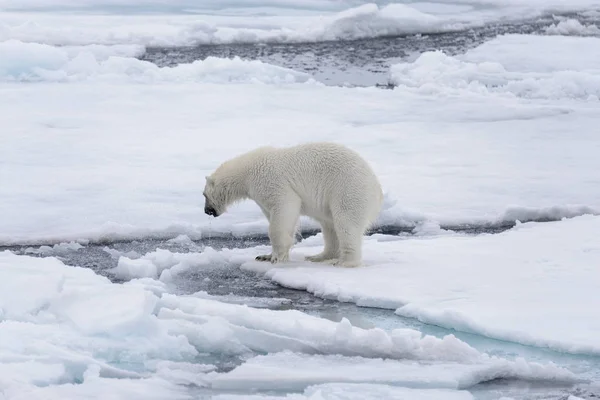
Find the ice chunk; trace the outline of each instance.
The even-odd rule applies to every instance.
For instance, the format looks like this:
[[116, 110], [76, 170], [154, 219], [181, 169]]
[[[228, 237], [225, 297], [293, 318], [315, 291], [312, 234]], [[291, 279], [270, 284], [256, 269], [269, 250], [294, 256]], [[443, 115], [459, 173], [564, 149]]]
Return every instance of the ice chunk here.
[[264, 395], [233, 395], [229, 394], [213, 396], [213, 400], [377, 400], [381, 399], [400, 400], [472, 400], [473, 396], [468, 391], [463, 391], [440, 389], [420, 389], [374, 384], [356, 384], [333, 383], [329, 384], [314, 385], [307, 388], [303, 394], [289, 394], [284, 396]]
[[65, 242], [57, 244], [50, 246], [45, 245], [37, 248], [29, 247], [24, 250], [25, 254], [53, 255], [63, 255], [70, 252], [78, 250], [85, 247], [79, 243], [71, 241], [73, 242], [65, 243]]
[[86, 334], [99, 334], [121, 336], [141, 330], [150, 330], [155, 328], [155, 324], [149, 316], [153, 312], [157, 302], [156, 296], [149, 292], [126, 286], [112, 286], [97, 289], [88, 287], [76, 288], [69, 290], [64, 290], [59, 298], [51, 304], [48, 310], [58, 317], [62, 322], [72, 324], [74, 328]]
[[0, 8], [5, 10], [0, 20], [1, 38], [62, 45], [109, 44], [132, 44], [154, 46], [192, 46], [200, 44], [285, 42], [313, 42], [323, 40], [341, 40], [421, 33], [445, 32], [482, 26], [487, 23], [521, 20], [551, 13], [590, 10], [598, 7], [598, 0], [543, 0], [484, 0], [468, 2], [416, 1], [380, 5], [376, 2], [350, 0], [328, 1], [273, 1], [265, 2], [240, 0], [227, 2], [180, 0], [167, 3], [155, 0], [137, 1], [83, 1], [75, 2], [68, 0], [0, 0]]
[[212, 388], [231, 390], [246, 390], [251, 387], [260, 390], [287, 391], [299, 391], [311, 385], [316, 385], [328, 382], [345, 383], [378, 383], [413, 388], [444, 389], [466, 389], [478, 383], [501, 378], [570, 383], [575, 380], [574, 375], [557, 367], [526, 363], [522, 360], [514, 362], [496, 359], [491, 359], [486, 362], [470, 364], [444, 363], [424, 363], [413, 361], [402, 361], [334, 356], [304, 355], [283, 352], [275, 354], [255, 357], [228, 373], [213, 377]]
[[309, 291], [319, 296], [373, 307], [396, 308], [399, 315], [416, 318], [423, 322], [467, 332], [472, 332], [494, 338], [574, 353], [600, 354], [600, 342], [596, 332], [600, 330], [600, 297], [594, 295], [600, 283], [600, 272], [592, 267], [598, 263], [600, 248], [595, 238], [600, 236], [600, 216], [584, 216], [558, 222], [518, 224], [514, 229], [495, 235], [464, 236], [460, 235], [436, 236], [432, 238], [384, 242], [369, 239], [365, 241], [364, 266], [355, 270], [297, 261], [305, 254], [315, 253], [316, 248], [298, 247], [290, 265], [274, 268], [253, 260], [244, 264], [241, 268], [265, 272], [268, 277], [285, 286]]
[[188, 235], [182, 234], [184, 235], [179, 235], [176, 237], [168, 240], [167, 243], [174, 245], [183, 246], [190, 248], [196, 248], [197, 246]]
[[212, 267], [226, 264], [232, 258], [233, 254], [248, 253], [249, 250], [233, 251], [215, 251], [213, 248], [207, 247], [200, 253], [175, 253], [165, 249], [159, 249], [134, 259], [125, 256], [121, 256], [116, 267], [108, 270], [120, 279], [147, 278], [160, 278], [161, 281], [168, 282], [176, 275], [194, 268], [201, 268]]
[[390, 4], [380, 8], [375, 3], [370, 3], [339, 13], [324, 25], [320, 30], [315, 32], [315, 40], [348, 40], [387, 36], [395, 36], [414, 33], [429, 33], [464, 29], [465, 25], [457, 22], [453, 23], [444, 19], [420, 11], [410, 6], [402, 4]]
[[[66, 266], [55, 258], [21, 257], [5, 251], [0, 253], [0, 312], [2, 316], [0, 327], [0, 363], [11, 372], [1, 377], [3, 393], [11, 398], [42, 398], [55, 391], [62, 393], [81, 390], [80, 395], [87, 390], [73, 384], [84, 380], [83, 387], [91, 369], [106, 386], [105, 378], [135, 379], [128, 384], [139, 388], [134, 380], [142, 376], [133, 366], [153, 359], [172, 360], [192, 359], [198, 353], [188, 342], [168, 333], [154, 314], [158, 298], [140, 285], [116, 285], [88, 269]], [[178, 387], [168, 384], [174, 392]]]
[[[266, 387], [269, 380], [261, 373], [276, 367], [281, 373], [279, 387], [303, 388], [314, 383], [324, 383], [341, 370], [349, 374], [344, 382], [387, 382], [391, 375], [401, 373], [405, 383], [421, 387], [466, 387], [479, 382], [500, 377], [513, 377], [520, 379], [574, 381], [574, 375], [555, 366], [504, 360], [481, 353], [451, 335], [439, 339], [411, 329], [363, 329], [353, 326], [346, 318], [339, 323], [307, 315], [298, 311], [278, 311], [224, 303], [201, 296], [180, 296], [168, 293], [160, 282], [146, 278], [117, 285], [87, 269], [66, 266], [56, 259], [21, 256], [5, 251], [0, 256], [0, 304], [3, 320], [0, 326], [0, 365], [3, 394], [10, 399], [75, 398], [99, 394], [151, 398], [181, 398], [189, 395], [188, 387], [223, 388], [241, 388], [249, 378], [257, 385]], [[228, 373], [217, 372], [215, 365], [197, 361], [204, 353], [240, 357], [251, 361]], [[279, 353], [252, 359], [257, 353]], [[255, 379], [248, 373], [262, 375]]]
[[255, 308], [276, 308], [291, 304], [292, 300], [285, 298], [277, 298], [269, 297], [271, 298], [260, 297], [242, 296], [232, 295], [234, 294], [217, 296], [208, 294], [207, 292], [201, 291], [193, 294], [194, 297], [209, 299], [231, 304], [243, 304]]
[[[600, 50], [597, 46], [600, 42], [600, 38], [591, 38], [512, 34], [506, 34], [486, 42], [466, 52], [460, 59], [466, 61], [474, 63], [483, 63], [488, 62], [501, 64], [508, 72], [529, 73], [548, 73], [572, 70], [573, 71], [592, 71], [600, 69]], [[559, 49], [565, 57], [555, 57], [554, 50]]]
[[189, 394], [185, 387], [164, 379], [155, 377], [140, 379], [109, 379], [98, 376], [94, 369], [90, 368], [86, 373], [82, 383], [68, 383], [55, 385], [32, 387], [17, 391], [8, 389], [8, 400], [36, 400], [59, 399], [90, 399], [99, 398], [132, 399], [163, 400], [166, 398], [176, 400], [189, 400]]
[[78, 51], [67, 50], [47, 45], [10, 40], [0, 43], [0, 81], [64, 81], [99, 80], [104, 82], [111, 81], [127, 81], [148, 83], [155, 82], [192, 82], [233, 83], [237, 82], [252, 83], [284, 83], [305, 82], [309, 80], [309, 75], [289, 69], [267, 64], [257, 60], [243, 60], [238, 57], [223, 59], [212, 57], [189, 64], [181, 64], [174, 67], [159, 67], [155, 64], [137, 59], [109, 54], [122, 52], [117, 45], [113, 51], [99, 51], [93, 46], [89, 52], [87, 46], [80, 47]]
[[[338, 323], [310, 316], [295, 310], [276, 311], [264, 309], [257, 309], [188, 296], [184, 297], [165, 294], [160, 301], [161, 308], [157, 315], [160, 319], [173, 321], [173, 329], [185, 335], [198, 346], [218, 347], [221, 351], [237, 353], [250, 349], [258, 351], [280, 351], [286, 349], [310, 353], [317, 352], [331, 354], [360, 355], [367, 357], [408, 358], [435, 360], [468, 361], [480, 358], [481, 354], [452, 335], [448, 335], [441, 339], [426, 335], [414, 330], [394, 330], [389, 333], [379, 328], [363, 329], [352, 326], [346, 318]], [[202, 328], [191, 329], [192, 324], [203, 324]], [[210, 345], [204, 341], [214, 341]]]
[[598, 26], [590, 24], [583, 24], [577, 20], [569, 18], [561, 21], [546, 28], [545, 29], [545, 33], [553, 35], [591, 36], [600, 36], [600, 29]]
[[[411, 88], [423, 93], [442, 93], [449, 94], [463, 92], [482, 94], [512, 95], [519, 97], [541, 99], [564, 99], [597, 100], [600, 95], [600, 81], [598, 77], [600, 53], [600, 38], [582, 38], [524, 35], [507, 35], [485, 43], [461, 56], [452, 57], [438, 51], [423, 53], [415, 62], [395, 64], [391, 69], [391, 81], [402, 88]], [[558, 48], [564, 49], [565, 57], [557, 61], [554, 51]]]

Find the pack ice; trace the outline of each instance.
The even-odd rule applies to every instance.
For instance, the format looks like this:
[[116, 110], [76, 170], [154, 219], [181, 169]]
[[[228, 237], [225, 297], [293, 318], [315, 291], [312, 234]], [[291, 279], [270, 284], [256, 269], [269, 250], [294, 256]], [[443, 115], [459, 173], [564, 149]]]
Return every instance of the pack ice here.
[[[327, 87], [302, 72], [253, 60], [214, 58], [164, 68], [138, 59], [148, 46], [317, 42], [375, 38], [389, 35], [442, 33], [554, 12], [596, 12], [597, 0], [429, 2], [370, 4], [360, 1], [230, 1], [226, 9], [217, 1], [137, 1], [0, 0], [0, 344], [0, 399], [189, 399], [210, 396], [216, 399], [473, 399], [498, 382], [520, 382], [532, 388], [560, 387], [557, 398], [570, 397], [573, 386], [597, 388], [600, 381], [599, 297], [600, 171], [599, 151], [600, 43], [596, 26], [560, 18], [541, 35], [503, 35], [455, 55], [432, 51], [397, 61], [388, 74], [394, 89]], [[290, 264], [276, 268], [252, 261], [266, 246], [237, 249], [204, 246], [203, 239], [265, 237], [267, 222], [252, 202], [241, 203], [214, 222], [202, 213], [202, 179], [220, 162], [262, 144], [290, 145], [313, 140], [339, 141], [359, 151], [374, 167], [385, 190], [385, 203], [375, 230], [404, 232], [365, 237], [365, 268], [341, 269], [300, 261], [323, 244], [320, 233], [296, 244]], [[295, 306], [290, 299], [188, 292], [177, 286], [178, 279], [211, 268], [240, 269], [275, 283], [366, 310], [382, 309], [385, 317], [368, 326], [284, 308]], [[103, 250], [115, 259], [112, 269], [94, 271], [68, 262], [71, 253]], [[165, 241], [165, 248], [119, 252], [114, 246], [117, 241], [144, 242]], [[307, 232], [316, 226], [303, 218], [299, 228]]]

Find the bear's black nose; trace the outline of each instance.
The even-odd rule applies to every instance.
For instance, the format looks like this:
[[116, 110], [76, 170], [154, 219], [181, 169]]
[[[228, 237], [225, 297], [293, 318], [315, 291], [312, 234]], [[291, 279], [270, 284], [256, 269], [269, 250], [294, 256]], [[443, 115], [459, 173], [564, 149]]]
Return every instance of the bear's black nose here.
[[204, 211], [206, 214], [211, 216], [216, 217], [218, 216], [217, 212], [213, 207], [209, 206], [205, 206]]

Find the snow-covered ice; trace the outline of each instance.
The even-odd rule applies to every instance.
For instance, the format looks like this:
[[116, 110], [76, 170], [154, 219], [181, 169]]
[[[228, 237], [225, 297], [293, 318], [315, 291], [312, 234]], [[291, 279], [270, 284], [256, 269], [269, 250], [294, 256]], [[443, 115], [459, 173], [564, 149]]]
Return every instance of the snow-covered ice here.
[[367, 399], [372, 400], [378, 399], [401, 400], [472, 400], [473, 396], [467, 391], [459, 391], [440, 389], [420, 389], [397, 387], [385, 385], [371, 384], [346, 384], [335, 383], [310, 386], [301, 394], [290, 394], [282, 396], [272, 395], [218, 395], [213, 397], [214, 400], [363, 400]]
[[[292, 253], [293, 263], [278, 267], [254, 261], [254, 257], [267, 248], [231, 249], [216, 251], [210, 248], [199, 254], [174, 253], [164, 250], [150, 253], [137, 260], [121, 257], [115, 272], [121, 278], [151, 277], [167, 283], [180, 274], [195, 270], [241, 263], [241, 268], [262, 273], [277, 283], [287, 287], [308, 291], [320, 297], [355, 303], [360, 306], [394, 309], [398, 314], [450, 329], [479, 334], [484, 336], [576, 354], [600, 354], [600, 342], [596, 333], [600, 328], [600, 304], [595, 293], [600, 282], [600, 273], [594, 269], [600, 256], [600, 247], [596, 242], [600, 229], [600, 216], [583, 216], [557, 222], [520, 224], [508, 231], [492, 235], [467, 236], [442, 231], [434, 236], [431, 229], [426, 236], [392, 240], [380, 234], [365, 239], [365, 267], [350, 270], [301, 261], [303, 256], [319, 252], [322, 244], [320, 235], [297, 244]], [[129, 266], [143, 264], [149, 273], [142, 273]]]
[[[0, 243], [55, 243], [80, 239], [105, 240], [147, 237], [167, 237], [266, 232], [266, 221], [256, 205], [247, 201], [215, 221], [202, 213], [202, 179], [225, 159], [260, 145], [288, 145], [311, 140], [335, 140], [355, 148], [375, 167], [387, 197], [378, 223], [413, 227], [426, 220], [452, 226], [570, 217], [600, 211], [599, 138], [595, 129], [598, 123], [598, 38], [547, 37], [539, 38], [509, 34], [454, 58], [439, 54], [425, 54], [411, 64], [401, 64], [391, 71], [395, 80], [406, 82], [395, 89], [325, 87], [289, 70], [257, 62], [215, 59], [165, 69], [132, 58], [110, 57], [101, 62], [83, 48], [77, 56], [62, 54], [60, 60], [88, 60], [93, 69], [80, 68], [74, 76], [64, 64], [47, 65], [57, 48], [17, 42], [3, 43], [17, 55], [26, 54], [32, 45], [45, 49], [3, 76], [1, 176]], [[26, 85], [5, 82], [31, 73], [51, 81]], [[549, 49], [570, 56], [554, 61]], [[58, 77], [78, 77], [74, 82], [56, 83]], [[303, 219], [303, 228], [314, 228], [313, 222]]]
[[584, 24], [574, 19], [566, 19], [558, 22], [546, 28], [545, 30], [547, 34], [556, 35], [590, 36], [600, 36], [600, 29], [597, 25], [591, 24]]
[[[349, 270], [311, 264], [296, 261], [292, 266], [271, 269], [263, 263], [251, 261], [241, 267], [264, 272], [272, 279], [283, 285], [312, 292], [319, 296], [355, 303], [363, 306], [393, 308], [399, 315], [417, 318], [424, 322], [504, 340], [580, 354], [600, 354], [600, 339], [596, 333], [600, 330], [600, 299], [595, 294], [600, 282], [600, 273], [597, 268], [600, 252], [597, 238], [600, 234], [600, 217], [584, 216], [559, 222], [522, 224], [501, 234], [476, 236], [444, 235], [431, 238], [378, 242], [376, 237], [366, 241], [365, 267]], [[319, 249], [305, 244], [296, 251], [301, 255], [313, 253]]]
[[242, 389], [251, 384], [257, 389], [294, 391], [301, 390], [307, 386], [329, 382], [346, 383], [380, 383], [412, 388], [459, 389], [468, 388], [479, 382], [497, 379], [509, 379], [514, 378], [534, 381], [538, 380], [548, 382], [570, 381], [574, 378], [570, 374], [537, 365], [530, 365], [522, 360], [515, 362], [497, 359], [479, 363], [466, 364], [448, 363], [425, 363], [413, 361], [402, 361], [336, 356], [312, 356], [287, 352], [255, 357], [231, 372], [215, 378], [212, 384], [214, 388], [233, 389]]
[[[115, 284], [87, 269], [66, 266], [57, 259], [20, 256], [5, 251], [0, 254], [0, 309], [2, 317], [0, 328], [0, 363], [5, 371], [0, 378], [5, 399], [80, 398], [97, 398], [101, 395], [138, 398], [185, 398], [183, 384], [225, 390], [244, 390], [273, 384], [269, 369], [276, 368], [283, 374], [286, 368], [291, 368], [279, 385], [301, 390], [314, 383], [322, 383], [327, 364], [332, 363], [345, 371], [346, 382], [375, 383], [398, 381], [398, 374], [405, 374], [404, 380], [412, 386], [434, 388], [465, 388], [484, 381], [500, 377], [559, 382], [577, 382], [577, 376], [552, 364], [530, 363], [524, 360], [509, 361], [481, 353], [451, 335], [440, 339], [409, 329], [384, 330], [356, 328], [346, 320], [338, 323], [310, 316], [297, 311], [278, 311], [250, 308], [246, 305], [228, 304], [200, 296], [178, 296], [168, 293], [165, 286], [156, 281], [136, 280], [123, 284]], [[255, 358], [230, 372], [219, 372], [209, 363], [198, 363], [198, 358], [207, 353], [249, 356], [254, 352], [277, 353], [269, 356]], [[442, 371], [451, 367], [452, 371], [432, 381], [429, 372]], [[364, 368], [373, 366], [370, 375], [364, 375]], [[380, 374], [384, 368], [388, 375]]]
[[[86, 0], [0, 0], [0, 246], [20, 245], [20, 254], [0, 251], [0, 399], [184, 399], [218, 390], [218, 399], [472, 399], [472, 387], [500, 378], [566, 385], [597, 379], [598, 372], [585, 374], [576, 360], [568, 370], [557, 364], [483, 352], [462, 339], [467, 332], [593, 360], [600, 356], [598, 299], [600, 238], [600, 112], [600, 40], [596, 26], [562, 15], [540, 35], [503, 35], [457, 55], [428, 52], [393, 65], [389, 77], [395, 89], [329, 87], [314, 81], [308, 74], [254, 60], [214, 58], [165, 68], [137, 59], [147, 47], [225, 43], [312, 42], [460, 30], [488, 23], [584, 10], [600, 7], [598, 0], [506, 0], [370, 3], [359, 0], [232, 1]], [[373, 165], [384, 187], [385, 203], [377, 224], [412, 230], [413, 235], [374, 235], [365, 239], [365, 267], [350, 270], [303, 262], [302, 255], [320, 252], [321, 235], [301, 241], [293, 250], [293, 263], [277, 267], [252, 261], [267, 246], [239, 249], [213, 249], [197, 240], [222, 235], [266, 234], [266, 221], [256, 205], [244, 201], [216, 220], [203, 214], [203, 179], [223, 160], [260, 145], [289, 145], [312, 140], [333, 140], [355, 148]], [[268, 309], [289, 306], [289, 299], [200, 292], [184, 295], [174, 287], [185, 274], [225, 267], [257, 272], [282, 285], [308, 291], [324, 298], [389, 310], [389, 319], [413, 318], [440, 327], [437, 337], [407, 328], [360, 328], [345, 318], [335, 322], [295, 310]], [[101, 272], [122, 283], [114, 283], [88, 269], [63, 264], [69, 255], [84, 253], [91, 242], [115, 267]], [[161, 248], [126, 250], [111, 247], [116, 240], [165, 239]], [[511, 226], [517, 226], [500, 234], [462, 235], [451, 228]], [[300, 229], [315, 228], [314, 222], [302, 218]]]
[[[476, 11], [473, 16], [456, 13], [449, 15], [438, 15], [422, 12], [408, 5], [396, 4], [381, 6], [369, 3], [337, 12], [325, 12], [314, 15], [313, 11], [298, 11], [289, 16], [277, 14], [273, 15], [251, 12], [247, 15], [219, 15], [203, 13], [198, 14], [132, 15], [57, 14], [18, 12], [5, 12], [0, 18], [0, 39], [16, 39], [29, 42], [76, 45], [95, 44], [134, 44], [146, 46], [187, 46], [201, 44], [282, 42], [289, 43], [355, 39], [404, 34], [450, 31], [483, 24], [483, 19], [499, 18], [495, 15], [482, 16]], [[65, 21], [69, 22], [67, 29], [64, 25]]]
[[129, 56], [122, 56], [123, 53], [138, 51], [135, 47], [131, 49], [120, 46], [76, 46], [64, 48], [35, 43], [25, 43], [15, 40], [0, 42], [0, 81], [9, 81], [34, 82], [38, 81], [53, 82], [70, 82], [82, 80], [108, 81], [114, 84], [120, 80], [145, 83], [176, 82], [180, 83], [191, 82], [233, 83], [256, 82], [266, 83], [289, 82], [305, 82], [309, 80], [309, 75], [303, 73], [276, 66], [263, 63], [257, 60], [243, 60], [239, 58], [225, 59], [210, 57], [205, 60], [171, 67], [159, 67], [150, 62], [138, 60]]
[[453, 31], [481, 26], [487, 23], [533, 18], [552, 13], [574, 12], [600, 7], [600, 0], [515, 0], [507, 2], [502, 0], [460, 1], [424, 1], [370, 2], [358, 0], [330, 1], [301, 1], [279, 2], [235, 1], [219, 4], [214, 2], [180, 1], [166, 3], [161, 1], [96, 1], [76, 2], [69, 0], [55, 1], [37, 0], [33, 1], [1, 0], [0, 10], [5, 10], [0, 16], [0, 40], [12, 39], [57, 45], [114, 44], [134, 44], [148, 46], [187, 46], [201, 44], [281, 42], [288, 43], [358, 39], [407, 34], [422, 34]]
[[[506, 35], [489, 41], [476, 48], [456, 57], [448, 56], [441, 52], [429, 52], [422, 54], [415, 62], [393, 65], [391, 72], [392, 82], [404, 88], [411, 88], [423, 93], [457, 94], [466, 91], [478, 93], [491, 93], [544, 100], [570, 98], [589, 100], [597, 104], [600, 94], [600, 38], [587, 38], [538, 36], [532, 35]], [[561, 57], [557, 59], [555, 51], [560, 51]]]

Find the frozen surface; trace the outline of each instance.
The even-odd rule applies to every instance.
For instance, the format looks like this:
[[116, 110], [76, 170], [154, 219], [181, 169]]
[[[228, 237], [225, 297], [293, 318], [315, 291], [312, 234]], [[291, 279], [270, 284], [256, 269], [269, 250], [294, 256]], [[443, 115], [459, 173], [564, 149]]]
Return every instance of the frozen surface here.
[[0, 81], [53, 82], [96, 81], [153, 83], [182, 82], [239, 83], [249, 82], [272, 83], [307, 82], [309, 75], [280, 67], [263, 63], [257, 60], [225, 59], [210, 57], [204, 60], [172, 67], [161, 68], [152, 63], [131, 58], [138, 51], [137, 47], [91, 45], [87, 46], [55, 47], [43, 44], [25, 43], [15, 40], [0, 42]]
[[[600, 42], [600, 38], [564, 37], [553, 37], [533, 35], [505, 35], [486, 42], [474, 49], [468, 51], [458, 58], [473, 62], [495, 62], [501, 64], [508, 72], [533, 73], [547, 72], [552, 73], [568, 70], [581, 71], [596, 71], [600, 69], [600, 51], [597, 47]], [[553, 50], [560, 50], [563, 56], [557, 57]]]
[[125, 1], [43, 1], [1, 0], [0, 9], [7, 10], [0, 15], [0, 40], [13, 39], [50, 44], [70, 45], [95, 44], [133, 44], [153, 46], [183, 46], [220, 43], [311, 42], [330, 40], [345, 40], [397, 35], [456, 31], [492, 22], [518, 20], [535, 17], [555, 12], [570, 12], [600, 7], [599, 0], [572, 0], [568, 2], [561, 0], [520, 0], [507, 2], [501, 0], [420, 2], [416, 1], [379, 2], [351, 1], [279, 1], [259, 2], [233, 1], [224, 3], [184, 1], [173, 2], [151, 1], [137, 2]]
[[310, 386], [301, 394], [290, 394], [282, 396], [264, 395], [218, 395], [213, 397], [214, 400], [374, 400], [378, 399], [401, 400], [469, 400], [474, 398], [468, 391], [457, 391], [441, 389], [416, 389], [374, 384], [346, 384], [335, 383]]
[[[448, 56], [440, 52], [428, 52], [423, 54], [414, 62], [394, 65], [391, 70], [392, 82], [399, 86], [427, 94], [456, 94], [466, 91], [477, 93], [489, 93], [542, 100], [572, 98], [591, 101], [597, 103], [600, 96], [600, 38], [557, 37], [528, 35], [507, 35], [489, 41], [463, 55], [455, 57]], [[557, 59], [556, 52], [559, 48], [562, 56]]]
[[[219, 399], [351, 400], [364, 398], [470, 400], [496, 380], [565, 388], [598, 380], [598, 273], [600, 217], [580, 215], [600, 213], [599, 108], [598, 0], [506, 0], [370, 3], [359, 0], [230, 1], [160, 0], [0, 0], [0, 246], [18, 244], [21, 255], [0, 251], [0, 399], [189, 399], [220, 392]], [[412, 230], [412, 236], [373, 235], [366, 240], [364, 268], [345, 270], [297, 261], [280, 268], [250, 261], [266, 247], [215, 250], [198, 241], [213, 236], [266, 234], [266, 221], [253, 202], [241, 203], [216, 220], [204, 215], [201, 192], [205, 176], [225, 159], [260, 145], [288, 145], [311, 140], [334, 140], [359, 150], [380, 175], [387, 199], [377, 224]], [[257, 61], [216, 58], [165, 68], [136, 59], [150, 46], [194, 46], [201, 44], [321, 42], [357, 39], [456, 31], [533, 17], [559, 12], [545, 36], [505, 35], [455, 57], [433, 52], [407, 58], [389, 72], [395, 90], [324, 87], [306, 74]], [[269, 310], [295, 306], [282, 296], [251, 297], [253, 288], [227, 295], [252, 270], [259, 274], [251, 280], [272, 288], [262, 277], [327, 298], [389, 310], [357, 309], [385, 313], [385, 322], [364, 321], [340, 311], [329, 320], [295, 310]], [[216, 292], [192, 292], [176, 285], [206, 269], [237, 268], [245, 268]], [[517, 221], [556, 220], [576, 218], [547, 224], [522, 224], [501, 235], [461, 236], [442, 228], [505, 227]], [[84, 268], [65, 266], [74, 253], [99, 254], [111, 262], [97, 266], [94, 259], [78, 258], [120, 284]], [[293, 251], [294, 259], [320, 251], [320, 235], [300, 243]], [[141, 246], [115, 246], [119, 239], [140, 239]], [[531, 345], [518, 346], [446, 328]], [[459, 43], [474, 32], [450, 35]], [[144, 246], [159, 237], [162, 248]], [[316, 227], [303, 218], [300, 229]], [[409, 317], [442, 327], [422, 325]]]
[[[327, 87], [307, 80], [306, 75], [255, 61], [216, 59], [164, 69], [132, 58], [109, 55], [126, 50], [111, 47], [63, 49], [14, 41], [0, 43], [0, 48], [13, 56], [0, 58], [3, 127], [0, 154], [0, 219], [3, 223], [0, 244], [22, 243], [43, 244], [84, 239], [97, 241], [149, 237], [174, 237], [185, 233], [191, 238], [223, 234], [266, 233], [266, 221], [254, 202], [242, 202], [217, 220], [204, 215], [201, 192], [205, 176], [226, 159], [261, 145], [288, 145], [314, 140], [334, 140], [356, 149], [374, 166], [387, 196], [378, 223], [412, 228], [427, 221], [449, 226], [502, 224], [506, 222], [555, 219], [600, 211], [600, 197], [598, 115], [598, 38], [502, 36], [457, 58], [429, 52], [411, 64], [400, 64], [391, 74], [401, 85], [394, 90]], [[141, 265], [130, 266], [143, 276], [154, 275]], [[24, 85], [5, 81], [32, 78], [36, 83]], [[302, 219], [301, 228], [315, 228], [314, 222]], [[553, 58], [549, 49], [569, 57]]]
[[221, 375], [213, 381], [213, 388], [230, 389], [243, 389], [251, 385], [257, 389], [293, 391], [301, 390], [309, 385], [331, 382], [344, 383], [378, 383], [413, 388], [458, 389], [472, 387], [475, 383], [497, 379], [515, 379], [550, 381], [560, 382], [562, 380], [570, 381], [574, 378], [570, 374], [537, 365], [530, 365], [521, 360], [514, 362], [499, 359], [478, 363], [467, 364], [449, 363], [425, 363], [414, 361], [400, 361], [376, 359], [366, 359], [359, 357], [325, 356], [312, 356], [283, 352], [272, 355], [257, 356], [229, 373]]
[[[170, 293], [164, 284], [151, 279], [133, 280], [124, 284], [115, 284], [87, 269], [67, 266], [55, 258], [37, 258], [15, 255], [6, 251], [0, 254], [0, 309], [3, 321], [0, 325], [0, 381], [5, 399], [94, 398], [98, 395], [119, 398], [187, 398], [189, 386], [223, 390], [250, 390], [259, 386], [273, 387], [271, 369], [276, 368], [282, 373], [279, 386], [301, 390], [314, 383], [322, 383], [327, 364], [343, 370], [349, 383], [389, 383], [394, 372], [406, 374], [405, 382], [409, 387], [448, 388], [466, 387], [498, 377], [511, 377], [524, 380], [571, 383], [579, 380], [573, 373], [552, 364], [529, 363], [524, 360], [511, 361], [483, 354], [451, 335], [439, 339], [410, 329], [364, 329], [353, 326], [345, 319], [338, 323], [310, 316], [297, 311], [276, 311], [220, 302], [205, 296], [178, 296]], [[226, 356], [251, 360], [228, 373], [221, 371], [210, 362]], [[451, 366], [453, 370], [435, 378], [431, 375]], [[257, 353], [272, 353], [266, 357], [252, 358]], [[371, 372], [365, 375], [366, 365]]]
[[69, 28], [65, 29], [63, 25], [67, 17], [61, 14], [27, 13], [6, 13], [0, 18], [1, 33], [5, 40], [9, 38], [51, 44], [81, 45], [86, 44], [134, 44], [150, 46], [187, 46], [201, 44], [279, 42], [289, 43], [368, 38], [404, 34], [449, 31], [482, 24], [480, 14], [462, 17], [458, 14], [441, 16], [425, 13], [407, 5], [395, 4], [380, 7], [374, 4], [366, 4], [335, 13], [328, 12], [323, 15], [302, 12], [289, 16], [278, 13], [270, 15], [218, 15], [211, 14], [189, 15], [92, 15], [88, 14], [68, 15]]
[[600, 36], [600, 29], [597, 25], [591, 24], [584, 24], [574, 19], [565, 19], [554, 24], [546, 28], [546, 33], [552, 35], [562, 35], [585, 36]]
[[[600, 342], [597, 333], [600, 329], [600, 299], [595, 294], [600, 283], [600, 273], [596, 267], [600, 259], [600, 248], [596, 239], [600, 233], [600, 217], [583, 216], [570, 220], [547, 223], [527, 223], [497, 235], [464, 236], [447, 234], [419, 239], [378, 242], [375, 237], [366, 241], [365, 267], [350, 270], [296, 261], [289, 266], [271, 269], [268, 264], [251, 261], [241, 267], [264, 272], [273, 280], [285, 286], [309, 291], [320, 296], [372, 307], [395, 308], [398, 315], [413, 317], [427, 323], [504, 340], [579, 354], [600, 354]], [[295, 260], [300, 260], [302, 255], [321, 251], [304, 243], [296, 251]]]

